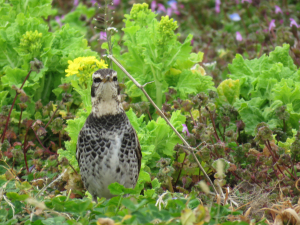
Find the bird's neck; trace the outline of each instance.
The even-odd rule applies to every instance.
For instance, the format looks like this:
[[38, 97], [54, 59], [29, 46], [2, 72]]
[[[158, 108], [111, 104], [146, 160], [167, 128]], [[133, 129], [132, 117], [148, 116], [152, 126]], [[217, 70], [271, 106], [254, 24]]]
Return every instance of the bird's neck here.
[[107, 100], [92, 98], [92, 110], [93, 116], [98, 117], [99, 117], [107, 115], [113, 115], [118, 114], [125, 111], [124, 110], [123, 107], [119, 99], [111, 99]]

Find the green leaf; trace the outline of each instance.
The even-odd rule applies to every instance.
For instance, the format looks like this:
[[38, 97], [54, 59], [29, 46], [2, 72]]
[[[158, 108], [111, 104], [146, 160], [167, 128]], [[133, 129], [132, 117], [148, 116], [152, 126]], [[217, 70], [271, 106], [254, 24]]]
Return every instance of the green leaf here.
[[17, 0], [10, 0], [10, 1], [12, 4], [17, 13], [21, 13], [22, 12], [28, 16], [29, 17], [38, 17], [42, 16], [46, 17], [51, 14], [51, 6], [52, 0], [33, 0], [29, 1]]
[[254, 99], [256, 100], [260, 100], [257, 102], [258, 101], [247, 102], [243, 101], [239, 102], [237, 101], [235, 105], [240, 105], [238, 111], [242, 119], [246, 126], [245, 127], [245, 131], [250, 134], [253, 135], [256, 127], [258, 123], [263, 122], [265, 122], [265, 118], [264, 118], [260, 109], [260, 107], [256, 107], [260, 105], [264, 102], [264, 100], [256, 98]]
[[143, 120], [145, 116], [146, 115], [142, 115], [138, 118], [134, 112], [133, 111], [131, 107], [127, 112], [126, 110], [126, 115], [127, 115], [130, 121], [130, 122], [134, 129], [138, 131], [139, 130], [146, 125], [143, 122]]
[[204, 54], [203, 52], [200, 52], [196, 53], [191, 53], [189, 59], [191, 61], [194, 63], [202, 62]]
[[0, 108], [3, 106], [6, 99], [7, 94], [10, 92], [6, 91], [1, 91], [0, 94]]
[[110, 189], [111, 194], [116, 195], [133, 194], [137, 194], [136, 191], [136, 190], [130, 188], [126, 188], [122, 185], [116, 182], [111, 184], [108, 187], [109, 191]]
[[86, 211], [92, 209], [93, 204], [92, 204], [90, 199], [86, 198], [84, 199], [73, 199], [66, 202], [65, 203], [64, 205], [65, 209], [66, 212], [75, 213], [86, 213]]
[[129, 199], [126, 198], [122, 200], [122, 204], [132, 212], [136, 210], [137, 208], [135, 204]]
[[18, 193], [12, 192], [7, 192], [6, 195], [10, 200], [14, 201], [18, 200], [16, 201], [23, 201], [25, 200], [30, 196], [26, 194], [20, 195]]
[[151, 182], [152, 188], [154, 188], [155, 189], [160, 187], [161, 185], [161, 184], [158, 180], [157, 178], [153, 179]]
[[195, 73], [194, 73], [190, 70], [183, 70], [179, 77], [177, 84], [175, 88], [179, 93], [180, 98], [184, 99], [188, 97], [186, 96], [189, 94], [193, 94], [197, 93], [199, 85], [200, 87], [201, 85], [201, 84], [199, 76]]
[[282, 47], [278, 46], [275, 49], [275, 50], [270, 53], [269, 58], [269, 63], [273, 63], [280, 62], [282, 63], [284, 67], [288, 67], [291, 70], [296, 70], [297, 68], [295, 64], [294, 66], [294, 62], [293, 60], [289, 54], [290, 49], [290, 45], [284, 43]]
[[[24, 80], [28, 73], [28, 71], [25, 71], [21, 69], [17, 68], [12, 69], [11, 67], [6, 67], [5, 72], [6, 75], [2, 77], [1, 78], [1, 79], [3, 86], [10, 87], [10, 88], [14, 85], [19, 88], [20, 88]], [[26, 81], [24, 87], [30, 85], [28, 81]]]
[[58, 216], [53, 218], [48, 218], [45, 220], [40, 221], [43, 223], [41, 224], [48, 225], [57, 225], [59, 224], [64, 225], [68, 225], [69, 223], [63, 221], [67, 221], [66, 220], [65, 218], [61, 216]]
[[240, 85], [239, 80], [235, 80], [235, 81], [231, 79], [226, 79], [228, 80], [225, 80], [218, 86], [217, 91], [219, 97], [218, 101], [221, 103], [227, 102], [228, 103], [232, 105], [238, 98], [240, 94]]

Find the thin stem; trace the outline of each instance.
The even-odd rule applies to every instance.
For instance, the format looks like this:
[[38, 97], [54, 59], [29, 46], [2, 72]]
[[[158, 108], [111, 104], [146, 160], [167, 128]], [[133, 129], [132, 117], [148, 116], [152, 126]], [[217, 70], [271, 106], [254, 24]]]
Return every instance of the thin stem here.
[[18, 131], [20, 134], [20, 124], [22, 116], [23, 109], [21, 108], [20, 118], [19, 118]]
[[272, 156], [273, 160], [273, 162], [276, 162], [276, 159], [274, 154], [273, 153], [271, 146], [268, 145], [268, 141], [265, 141], [265, 144], [267, 148]]
[[149, 101], [159, 113], [161, 116], [167, 123], [175, 133], [181, 140], [184, 144], [184, 145], [188, 147], [188, 148], [192, 154], [200, 169], [202, 171], [206, 178], [210, 183], [214, 190], [215, 194], [219, 194], [218, 193], [213, 183], [198, 160], [194, 152], [194, 148], [191, 147], [187, 142], [179, 133], [170, 122], [167, 118], [157, 106], [153, 101], [146, 91], [145, 92], [144, 86], [140, 85], [126, 70], [117, 60], [114, 56], [110, 55], [107, 57], [109, 58], [126, 74], [133, 82], [144, 94]]
[[52, 120], [54, 116], [58, 110], [58, 106], [52, 115], [50, 119], [44, 128], [45, 129], [46, 129]]
[[211, 112], [206, 105], [205, 108], [209, 113], [210, 118], [212, 122], [215, 133], [215, 135], [218, 142], [220, 139], [217, 133], [217, 132], [214, 120]]
[[186, 159], [187, 154], [185, 152], [184, 155], [185, 153], [184, 159], [181, 166], [177, 179], [174, 185], [176, 187], [178, 181], [181, 175], [182, 170], [184, 165], [184, 162]]
[[41, 141], [33, 128], [32, 129], [34, 133], [36, 138], [44, 150], [45, 151], [47, 151], [47, 148], [43, 146], [42, 142]]
[[194, 126], [198, 126], [197, 125], [193, 116], [191, 112], [191, 110], [189, 110], [189, 112], [194, 124]]
[[27, 171], [27, 173], [29, 173], [29, 169], [28, 166], [26, 153], [27, 153], [26, 145], [27, 143], [27, 136], [29, 129], [30, 125], [26, 130], [25, 139], [24, 137], [23, 151], [24, 159]]
[[[18, 90], [16, 90], [16, 95], [14, 99], [8, 115], [4, 130], [2, 136], [1, 144], [2, 142], [3, 144], [4, 140], [6, 131], [7, 131], [8, 125], [10, 118], [12, 110], [15, 104], [15, 102], [17, 98], [17, 97], [20, 93], [19, 94]], [[20, 88], [21, 89], [22, 89], [26, 81], [29, 77], [32, 71], [31, 69], [25, 78]]]

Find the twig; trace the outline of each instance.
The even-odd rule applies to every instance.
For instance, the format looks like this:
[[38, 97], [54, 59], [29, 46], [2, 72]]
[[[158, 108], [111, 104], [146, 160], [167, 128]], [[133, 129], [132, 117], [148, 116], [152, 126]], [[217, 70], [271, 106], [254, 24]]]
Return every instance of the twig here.
[[43, 145], [40, 139], [39, 139], [37, 134], [33, 128], [32, 129], [34, 133], [36, 138], [44, 150], [45, 152], [47, 149], [47, 148], [43, 146]]
[[13, 213], [13, 218], [15, 218], [15, 207], [9, 199], [8, 200], [5, 194], [3, 194], [3, 197], [4, 199], [11, 208]]
[[[8, 115], [4, 130], [2, 136], [1, 144], [2, 143], [4, 142], [5, 134], [7, 130], [8, 125], [10, 118], [11, 113], [16, 101], [17, 97], [20, 93], [18, 90], [17, 88], [16, 93], [16, 94], [11, 107]], [[21, 90], [23, 87], [26, 81], [29, 77], [32, 71], [31, 69], [25, 78], [19, 90]]]
[[210, 110], [209, 110], [207, 106], [205, 106], [205, 108], [209, 113], [210, 118], [213, 125], [214, 130], [215, 132], [215, 136], [217, 140], [217, 143], [220, 139], [219, 136], [218, 136], [215, 123], [212, 115]]
[[61, 174], [49, 184], [47, 185], [39, 191], [37, 195], [35, 196], [36, 198], [42, 193], [49, 187], [53, 185], [52, 184], [60, 179], [61, 179], [61, 178], [65, 173], [67, 170], [68, 169], [65, 169], [62, 174]]
[[50, 119], [44, 128], [45, 129], [46, 129], [52, 120], [57, 111], [58, 111], [59, 107], [57, 106], [56, 110], [55, 110]]
[[184, 155], [185, 153], [184, 159], [181, 166], [179, 173], [174, 185], [176, 188], [177, 182], [178, 182], [183, 168], [184, 164], [184, 162], [186, 159], [187, 154], [185, 152]]
[[218, 193], [213, 183], [198, 160], [194, 152], [194, 148], [191, 147], [187, 142], [179, 133], [170, 122], [167, 118], [157, 106], [145, 90], [144, 87], [144, 85], [140, 85], [126, 70], [117, 60], [114, 56], [110, 55], [106, 56], [109, 58], [123, 71], [133, 82], [144, 94], [149, 101], [159, 113], [161, 116], [167, 123], [172, 129], [175, 133], [181, 140], [184, 144], [184, 145], [188, 147], [190, 151], [198, 165], [201, 171], [202, 171], [206, 178], [210, 183], [214, 190], [215, 194], [219, 194]]

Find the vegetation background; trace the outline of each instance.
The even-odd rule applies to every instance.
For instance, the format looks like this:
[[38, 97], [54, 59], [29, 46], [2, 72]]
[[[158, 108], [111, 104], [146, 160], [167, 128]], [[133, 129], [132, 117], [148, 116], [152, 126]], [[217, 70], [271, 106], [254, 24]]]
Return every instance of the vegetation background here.
[[[245, 224], [300, 224], [299, 196], [300, 156], [300, 134], [299, 130], [300, 110], [300, 58], [299, 39], [300, 5], [299, 1], [221, 0], [194, 1], [190, 0], [163, 0], [145, 1], [123, 0], [104, 1], [94, 0], [0, 0], [0, 168], [0, 224]], [[123, 106], [139, 137], [143, 155], [142, 168], [137, 186], [133, 190], [127, 189], [116, 183], [110, 186], [110, 191], [117, 196], [109, 200], [101, 199], [95, 204], [82, 184], [75, 155], [78, 134], [91, 110], [90, 95], [91, 75], [95, 70], [107, 67], [111, 62], [106, 56], [110, 47], [114, 56], [140, 84], [150, 83], [144, 88], [172, 124], [193, 149], [186, 148], [144, 95], [116, 65], [112, 65], [117, 72], [122, 90]], [[199, 161], [214, 185], [215, 189], [200, 170]]]

